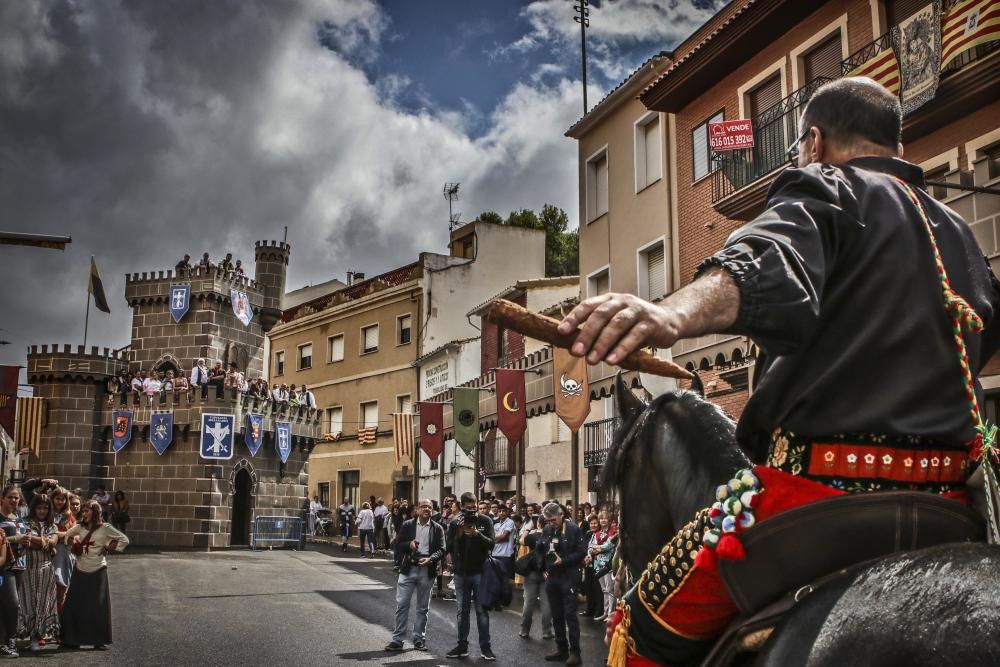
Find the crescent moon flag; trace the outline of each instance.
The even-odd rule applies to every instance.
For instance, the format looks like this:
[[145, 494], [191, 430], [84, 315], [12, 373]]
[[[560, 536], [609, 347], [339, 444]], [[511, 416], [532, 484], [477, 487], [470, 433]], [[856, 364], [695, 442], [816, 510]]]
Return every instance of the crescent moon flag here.
[[443, 450], [443, 404], [434, 402], [419, 402], [420, 430], [420, 447], [431, 460], [436, 460], [441, 454]]
[[526, 395], [524, 373], [520, 371], [499, 368], [496, 372], [496, 394], [498, 398], [498, 426], [511, 443], [519, 443], [526, 429]]
[[453, 423], [456, 442], [470, 457], [477, 446], [480, 438], [479, 431], [479, 389], [466, 387], [453, 389]]
[[589, 382], [585, 358], [572, 356], [567, 349], [555, 347], [553, 351], [553, 377], [558, 378], [559, 386], [555, 388], [554, 397], [556, 414], [573, 433], [578, 432], [590, 412]]

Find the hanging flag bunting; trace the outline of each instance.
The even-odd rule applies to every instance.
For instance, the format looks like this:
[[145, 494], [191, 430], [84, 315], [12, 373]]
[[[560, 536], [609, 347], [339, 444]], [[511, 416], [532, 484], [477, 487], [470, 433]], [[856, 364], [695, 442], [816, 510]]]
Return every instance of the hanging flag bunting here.
[[17, 390], [20, 368], [16, 366], [0, 366], [0, 425], [8, 434], [15, 433], [15, 420], [17, 405]]
[[246, 425], [244, 441], [252, 456], [256, 455], [263, 443], [264, 434], [263, 425], [263, 415], [255, 414], [247, 414], [246, 419]]
[[[852, 77], [867, 77], [874, 80], [895, 95], [899, 97], [900, 83], [900, 66], [894, 50], [890, 43], [883, 49], [857, 67], [847, 72], [845, 76]], [[892, 29], [898, 31], [898, 28]]]
[[290, 422], [285, 422], [279, 421], [275, 423], [275, 447], [282, 464], [286, 463], [292, 451], [292, 439], [291, 426]]
[[357, 436], [359, 444], [364, 445], [372, 445], [376, 443], [377, 439], [377, 426], [367, 427], [359, 428]]
[[130, 441], [132, 436], [133, 416], [133, 412], [128, 410], [117, 410], [113, 412], [113, 448], [115, 452], [121, 451]]
[[403, 458], [412, 459], [413, 453], [413, 415], [409, 413], [393, 413], [393, 433], [397, 465]]
[[107, 300], [102, 280], [99, 273], [94, 257], [92, 255], [88, 288], [88, 293], [93, 295], [95, 306], [100, 310], [106, 313], [110, 313], [110, 307]]
[[420, 444], [421, 448], [431, 460], [436, 460], [442, 453], [444, 444], [443, 437], [443, 404], [435, 402], [419, 402], [419, 412], [421, 429]]
[[231, 301], [234, 314], [238, 320], [246, 326], [249, 326], [251, 320], [254, 314], [247, 295], [245, 292], [240, 291], [233, 289], [231, 292]]
[[497, 369], [496, 374], [496, 386], [498, 426], [511, 443], [519, 443], [526, 428], [526, 394], [524, 372], [506, 369]]
[[938, 85], [941, 55], [941, 39], [940, 0], [935, 0], [899, 24], [899, 54], [901, 70], [900, 100], [904, 114], [908, 114], [934, 98]]
[[167, 412], [154, 412], [151, 417], [150, 430], [150, 442], [159, 455], [163, 455], [172, 442], [173, 436], [173, 413]]
[[180, 321], [189, 310], [190, 304], [191, 284], [180, 284], [178, 285], [172, 285], [170, 289], [170, 312], [176, 324]]
[[553, 378], [558, 381], [554, 397], [556, 414], [572, 432], [577, 433], [590, 412], [590, 404], [589, 383], [586, 360], [582, 357], [574, 357], [566, 349], [555, 347], [553, 351]]
[[458, 444], [466, 454], [471, 456], [478, 444], [480, 439], [479, 424], [479, 392], [477, 388], [460, 387], [453, 390], [453, 419], [454, 437]]
[[26, 449], [33, 452], [37, 458], [40, 454], [40, 437], [43, 426], [44, 412], [44, 398], [38, 397], [19, 397], [17, 402], [14, 439], [17, 447], [22, 450]]
[[202, 413], [202, 418], [200, 436], [200, 454], [201, 458], [213, 460], [230, 460], [233, 456], [233, 433], [235, 419], [234, 415]]
[[945, 69], [948, 64], [970, 48], [1000, 39], [1000, 0], [961, 0], [950, 9], [943, 25], [941, 55], [941, 70]]

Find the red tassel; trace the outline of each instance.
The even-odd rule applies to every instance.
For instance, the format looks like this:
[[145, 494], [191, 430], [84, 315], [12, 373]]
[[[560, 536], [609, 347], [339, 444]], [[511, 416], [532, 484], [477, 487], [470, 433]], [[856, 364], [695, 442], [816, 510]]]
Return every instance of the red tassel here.
[[722, 536], [716, 549], [718, 558], [729, 560], [743, 560], [747, 557], [742, 543], [736, 535], [731, 533], [727, 533]]
[[715, 571], [717, 568], [717, 560], [713, 550], [703, 545], [695, 557], [694, 565], [707, 571]]

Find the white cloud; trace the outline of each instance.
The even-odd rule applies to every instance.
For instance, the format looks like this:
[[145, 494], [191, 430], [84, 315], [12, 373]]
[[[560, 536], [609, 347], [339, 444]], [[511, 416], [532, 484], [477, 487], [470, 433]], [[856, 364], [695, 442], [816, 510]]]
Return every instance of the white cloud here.
[[[600, 41], [662, 41], [665, 48], [687, 37], [716, 12], [715, 6], [725, 4], [720, 0], [696, 2], [689, 0], [675, 0], [668, 2], [661, 0], [606, 0], [598, 5], [591, 4], [588, 36]], [[574, 21], [574, 3], [557, 0], [535, 0], [521, 11], [532, 26], [532, 34], [536, 39], [547, 40], [558, 34], [567, 39], [579, 39], [580, 25]]]

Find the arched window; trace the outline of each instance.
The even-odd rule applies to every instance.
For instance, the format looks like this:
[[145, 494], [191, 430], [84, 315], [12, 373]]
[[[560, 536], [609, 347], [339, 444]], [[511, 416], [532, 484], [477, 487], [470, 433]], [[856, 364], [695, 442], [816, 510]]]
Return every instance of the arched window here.
[[715, 367], [719, 368], [726, 367], [727, 363], [725, 356], [720, 352], [715, 359]]
[[695, 367], [694, 363], [690, 361], [686, 363], [685, 368], [689, 371], [694, 371]]
[[743, 359], [743, 354], [741, 349], [735, 348], [732, 354], [732, 361], [734, 365], [742, 363]]
[[707, 357], [703, 357], [699, 364], [699, 370], [706, 371], [711, 370], [711, 365]]

